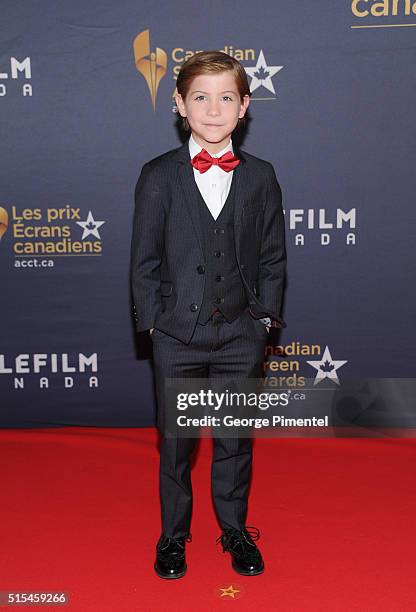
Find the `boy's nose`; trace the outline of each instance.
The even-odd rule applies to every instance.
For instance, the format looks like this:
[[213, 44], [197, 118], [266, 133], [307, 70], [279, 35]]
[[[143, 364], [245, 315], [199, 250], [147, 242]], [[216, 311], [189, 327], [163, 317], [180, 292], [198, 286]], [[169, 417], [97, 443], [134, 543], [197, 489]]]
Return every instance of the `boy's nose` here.
[[219, 109], [217, 105], [211, 105], [208, 110], [208, 114], [212, 114], [217, 115], [219, 114]]

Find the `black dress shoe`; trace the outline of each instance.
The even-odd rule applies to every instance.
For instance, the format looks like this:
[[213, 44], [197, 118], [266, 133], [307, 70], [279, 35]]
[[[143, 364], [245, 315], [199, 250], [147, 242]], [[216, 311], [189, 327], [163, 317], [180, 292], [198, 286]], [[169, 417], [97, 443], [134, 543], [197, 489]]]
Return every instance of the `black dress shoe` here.
[[185, 542], [191, 542], [192, 538], [191, 534], [185, 537], [174, 538], [166, 536], [163, 533], [160, 537], [156, 547], [156, 560], [154, 566], [155, 571], [160, 578], [173, 579], [182, 577], [186, 572], [187, 568], [185, 556]]
[[[260, 537], [260, 531], [255, 527], [246, 526], [243, 530], [231, 529], [223, 530], [222, 534], [217, 540], [217, 545], [221, 540], [223, 552], [230, 551], [232, 558], [232, 566], [235, 571], [241, 575], [250, 576], [261, 574], [264, 570], [264, 563], [261, 554], [254, 541]], [[251, 533], [247, 530], [253, 530]]]

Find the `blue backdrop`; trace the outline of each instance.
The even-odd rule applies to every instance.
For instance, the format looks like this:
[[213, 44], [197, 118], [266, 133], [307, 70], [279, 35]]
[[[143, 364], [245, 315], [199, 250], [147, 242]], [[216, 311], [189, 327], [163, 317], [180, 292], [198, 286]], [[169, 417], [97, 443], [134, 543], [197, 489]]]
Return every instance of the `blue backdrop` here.
[[[150, 341], [134, 332], [129, 283], [129, 259], [135, 184], [144, 162], [181, 144], [173, 97], [176, 76], [182, 62], [196, 50], [221, 49], [237, 58], [246, 68], [252, 93], [247, 131], [242, 148], [273, 163], [282, 189], [287, 233], [288, 281], [283, 314], [288, 328], [271, 336], [266, 358], [268, 376], [292, 377], [295, 382], [331, 371], [336, 377], [414, 377], [415, 311], [415, 259], [413, 248], [416, 213], [415, 131], [416, 85], [415, 70], [416, 2], [347, 1], [342, 3], [329, 0], [251, 3], [244, 0], [203, 4], [190, 1], [164, 2], [42, 2], [3, 1], [2, 6], [0, 61], [1, 157], [0, 169], [0, 267], [1, 273], [0, 394], [2, 426], [38, 426], [72, 424], [147, 426], [154, 423], [154, 393]], [[146, 80], [142, 67], [145, 60], [156, 58], [158, 81]]]

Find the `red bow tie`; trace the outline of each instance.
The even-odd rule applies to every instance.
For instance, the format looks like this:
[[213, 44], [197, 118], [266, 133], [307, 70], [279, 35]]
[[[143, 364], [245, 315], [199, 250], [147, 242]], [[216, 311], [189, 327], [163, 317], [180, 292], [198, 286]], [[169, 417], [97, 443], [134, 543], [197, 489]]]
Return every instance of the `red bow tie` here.
[[218, 158], [212, 156], [204, 149], [203, 149], [189, 161], [201, 174], [205, 172], [213, 165], [217, 165], [225, 171], [229, 172], [235, 168], [241, 161], [233, 155], [230, 150], [223, 155]]

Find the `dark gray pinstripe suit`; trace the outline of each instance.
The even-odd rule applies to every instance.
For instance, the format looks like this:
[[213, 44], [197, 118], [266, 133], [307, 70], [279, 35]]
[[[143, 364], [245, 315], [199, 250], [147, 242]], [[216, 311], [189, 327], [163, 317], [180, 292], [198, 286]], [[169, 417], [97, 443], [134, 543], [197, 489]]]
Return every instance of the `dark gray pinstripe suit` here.
[[[240, 316], [228, 323], [219, 312], [205, 325], [196, 324], [204, 293], [204, 275], [197, 272], [204, 263], [200, 221], [195, 203], [198, 192], [190, 162], [188, 142], [181, 146], [158, 157], [144, 165], [136, 187], [131, 257], [131, 279], [137, 332], [155, 328], [152, 335], [158, 404], [158, 427], [163, 431], [164, 420], [163, 383], [165, 378], [221, 378], [230, 376], [260, 378], [263, 374], [264, 349], [268, 334], [263, 324], [251, 316], [247, 308]], [[234, 232], [237, 263], [249, 307], [255, 318], [270, 316], [279, 328], [286, 325], [280, 316], [286, 265], [285, 235], [281, 191], [272, 165], [235, 147], [233, 152], [241, 161], [233, 172], [232, 185], [234, 189]], [[214, 438], [214, 452], [211, 483], [214, 504], [221, 527], [242, 529], [245, 525], [252, 460], [252, 442], [250, 438]], [[162, 438], [160, 461], [160, 486], [163, 532], [172, 538], [189, 534], [192, 506], [192, 491], [190, 473], [190, 457], [196, 438]]]

